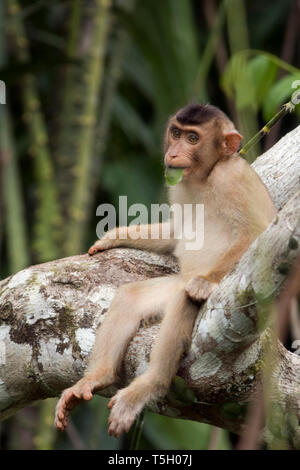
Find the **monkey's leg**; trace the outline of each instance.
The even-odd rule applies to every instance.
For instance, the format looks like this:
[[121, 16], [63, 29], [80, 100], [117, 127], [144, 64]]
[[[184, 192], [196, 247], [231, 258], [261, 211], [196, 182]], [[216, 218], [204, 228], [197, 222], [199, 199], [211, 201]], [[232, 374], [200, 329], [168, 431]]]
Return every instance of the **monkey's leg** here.
[[149, 368], [145, 373], [138, 377], [127, 387], [119, 391], [110, 401], [108, 407], [112, 409], [109, 418], [109, 434], [118, 438], [123, 431], [128, 432], [136, 416], [148, 402], [164, 396], [167, 392], [171, 382], [178, 368], [181, 355], [189, 347], [194, 323], [199, 309], [188, 298], [181, 283], [180, 288], [177, 284], [175, 291], [170, 292], [170, 299], [166, 307], [166, 312], [162, 322], [161, 328], [151, 354]]
[[83, 378], [73, 386], [65, 390], [57, 404], [55, 422], [58, 429], [63, 430], [67, 425], [67, 418], [71, 409], [83, 400], [90, 400], [94, 393], [114, 383], [128, 344], [139, 328], [141, 320], [156, 314], [162, 314], [169, 296], [169, 292], [173, 291], [177, 276], [156, 278], [134, 283], [125, 284], [118, 289], [114, 299], [101, 326], [97, 331], [95, 343], [88, 366]]

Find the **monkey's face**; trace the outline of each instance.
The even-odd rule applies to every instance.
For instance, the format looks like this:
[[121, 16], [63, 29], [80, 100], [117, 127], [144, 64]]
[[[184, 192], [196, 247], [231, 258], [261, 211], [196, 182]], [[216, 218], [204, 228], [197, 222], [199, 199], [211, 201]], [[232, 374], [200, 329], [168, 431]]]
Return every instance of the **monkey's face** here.
[[165, 153], [164, 162], [166, 167], [176, 168], [180, 168], [184, 169], [183, 178], [201, 178], [207, 175], [210, 169], [214, 166], [217, 161], [226, 156], [230, 156], [237, 151], [241, 136], [234, 128], [228, 132], [224, 132], [222, 124], [214, 119], [204, 123], [196, 125], [182, 125], [174, 116], [170, 121], [167, 130], [165, 140]]
[[216, 132], [211, 132], [209, 123], [202, 125], [182, 125], [174, 118], [169, 124], [166, 135], [165, 146], [165, 156], [164, 160], [165, 166], [173, 168], [183, 168], [185, 177], [196, 173], [203, 167], [207, 167], [208, 159], [214, 158], [217, 150], [217, 146], [219, 143], [219, 139], [216, 139]]

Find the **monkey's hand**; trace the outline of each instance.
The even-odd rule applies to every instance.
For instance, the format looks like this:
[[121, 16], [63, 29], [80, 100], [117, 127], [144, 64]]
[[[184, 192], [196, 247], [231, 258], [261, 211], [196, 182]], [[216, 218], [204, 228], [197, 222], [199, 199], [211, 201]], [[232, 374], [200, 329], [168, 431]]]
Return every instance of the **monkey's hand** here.
[[94, 255], [98, 252], [113, 248], [117, 246], [118, 246], [119, 235], [118, 230], [119, 229], [113, 229], [108, 232], [99, 240], [98, 240], [89, 248], [88, 253], [90, 256]]
[[207, 299], [213, 291], [218, 285], [218, 283], [212, 282], [207, 280], [200, 276], [197, 276], [188, 281], [188, 282], [185, 288], [185, 290], [189, 297], [194, 301], [200, 302], [203, 301], [207, 300]]

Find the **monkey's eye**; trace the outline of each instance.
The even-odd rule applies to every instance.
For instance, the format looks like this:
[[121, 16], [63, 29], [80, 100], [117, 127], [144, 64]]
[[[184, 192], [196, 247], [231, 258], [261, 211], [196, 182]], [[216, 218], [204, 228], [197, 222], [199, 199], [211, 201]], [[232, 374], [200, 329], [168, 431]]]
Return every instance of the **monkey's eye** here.
[[172, 137], [175, 139], [179, 139], [182, 133], [182, 132], [179, 128], [175, 127], [172, 127], [171, 130]]
[[187, 136], [188, 141], [192, 144], [196, 144], [199, 140], [199, 138], [198, 134], [194, 132], [190, 132]]

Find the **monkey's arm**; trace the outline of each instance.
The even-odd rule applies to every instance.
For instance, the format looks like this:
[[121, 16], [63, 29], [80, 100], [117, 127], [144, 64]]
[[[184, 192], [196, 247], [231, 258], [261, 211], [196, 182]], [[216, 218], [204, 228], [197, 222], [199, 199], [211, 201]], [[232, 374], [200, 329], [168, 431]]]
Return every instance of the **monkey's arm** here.
[[223, 278], [234, 266], [238, 262], [242, 255], [247, 249], [251, 242], [250, 238], [247, 234], [243, 234], [236, 242], [220, 259], [214, 267], [205, 275], [200, 275], [193, 278], [186, 284], [186, 291], [191, 299], [197, 301], [206, 300]]
[[93, 255], [100, 251], [118, 247], [127, 247], [145, 250], [153, 251], [157, 253], [170, 253], [175, 249], [176, 241], [174, 238], [174, 231], [172, 221], [162, 223], [154, 224], [133, 225], [128, 227], [118, 227], [108, 232], [89, 249], [88, 254]]

